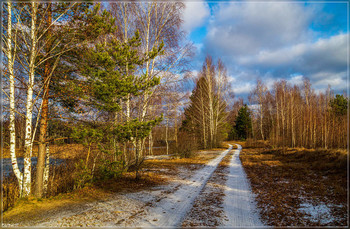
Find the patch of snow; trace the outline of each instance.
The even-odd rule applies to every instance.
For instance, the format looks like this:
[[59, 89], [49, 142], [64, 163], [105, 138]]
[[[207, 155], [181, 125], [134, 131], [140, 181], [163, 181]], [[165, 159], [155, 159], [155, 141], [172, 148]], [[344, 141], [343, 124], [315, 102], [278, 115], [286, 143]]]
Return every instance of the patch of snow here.
[[321, 224], [325, 224], [330, 223], [334, 221], [334, 218], [332, 217], [331, 210], [326, 204], [322, 203], [318, 204], [319, 205], [314, 205], [310, 203], [303, 203], [299, 206], [301, 207], [297, 210], [305, 214], [305, 218], [313, 222], [317, 222]]
[[125, 226], [125, 219], [138, 213], [144, 206], [144, 202], [136, 199], [130, 198], [125, 195], [116, 194], [112, 200], [90, 203], [84, 206], [82, 206], [80, 210], [75, 209], [73, 212], [63, 212], [57, 217], [52, 218], [47, 221], [39, 223], [34, 227], [89, 227], [114, 226], [118, 225], [121, 226]]
[[174, 155], [172, 154], [168, 155], [153, 155], [147, 156], [143, 159], [148, 160], [155, 160], [153, 159], [161, 160], [172, 159]]

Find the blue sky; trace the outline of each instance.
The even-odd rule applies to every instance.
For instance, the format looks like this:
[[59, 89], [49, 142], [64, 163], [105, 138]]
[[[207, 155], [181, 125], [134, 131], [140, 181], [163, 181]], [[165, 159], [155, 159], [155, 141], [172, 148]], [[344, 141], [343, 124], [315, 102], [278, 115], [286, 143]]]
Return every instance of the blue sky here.
[[348, 21], [348, 5], [346, 1], [329, 2], [279, 1], [256, 1], [252, 2], [246, 1], [197, 1], [185, 1], [184, 21], [183, 28], [188, 34], [189, 39], [193, 42], [197, 49], [195, 58], [193, 62], [193, 68], [199, 70], [207, 53], [216, 59], [220, 57], [226, 65], [234, 93], [238, 96], [246, 97], [255, 85], [256, 80], [260, 77], [270, 88], [275, 80], [284, 79], [294, 84], [301, 84], [303, 76], [309, 78], [316, 92], [321, 91], [330, 85], [335, 92], [340, 93], [347, 90], [349, 40]]

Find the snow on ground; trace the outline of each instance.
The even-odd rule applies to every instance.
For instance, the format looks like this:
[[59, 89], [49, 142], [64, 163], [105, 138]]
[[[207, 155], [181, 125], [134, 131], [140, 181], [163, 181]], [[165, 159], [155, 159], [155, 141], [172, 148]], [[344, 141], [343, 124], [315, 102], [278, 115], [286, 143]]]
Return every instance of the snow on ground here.
[[299, 208], [298, 211], [304, 213], [304, 218], [311, 221], [312, 222], [318, 223], [321, 225], [325, 225], [334, 221], [334, 218], [332, 217], [331, 210], [325, 203], [321, 203], [317, 205], [314, 205], [310, 203], [302, 203]]
[[230, 173], [229, 173], [226, 185], [227, 187], [225, 192], [224, 207], [228, 220], [224, 222], [226, 227], [256, 227], [263, 226], [256, 208], [255, 199], [250, 187], [248, 180], [239, 157], [239, 154], [242, 148], [240, 145], [236, 144], [238, 148], [232, 157], [230, 165]]
[[164, 198], [159, 200], [155, 206], [150, 208], [145, 209], [146, 214], [142, 218], [141, 220], [129, 226], [136, 227], [174, 227], [179, 226], [189, 210], [191, 209], [194, 201], [204, 187], [208, 180], [216, 169], [218, 165], [221, 161], [232, 148], [232, 146], [227, 150], [223, 151], [219, 156], [212, 160], [203, 168], [198, 171], [188, 180], [184, 180], [182, 185], [177, 187], [179, 188], [175, 192], [171, 193]]
[[222, 222], [225, 218], [223, 208], [224, 193], [226, 185], [227, 175], [229, 172], [229, 168], [226, 164], [231, 157], [231, 153], [228, 153], [223, 160], [224, 163], [220, 165], [220, 164], [211, 177], [200, 194], [195, 200], [191, 210], [186, 216], [183, 221], [181, 226], [184, 227], [219, 227], [223, 225]]
[[70, 213], [62, 215], [60, 217], [52, 219], [50, 221], [42, 223], [36, 226], [53, 227], [91, 227], [110, 226], [114, 226], [119, 223], [123, 222], [123, 219], [127, 218], [133, 215], [138, 213], [138, 210], [144, 208], [144, 203], [141, 201], [134, 200], [127, 197], [123, 195], [118, 194], [114, 196], [113, 200], [94, 203], [89, 204], [89, 206], [86, 206], [79, 212]]
[[171, 155], [150, 155], [145, 157], [144, 159], [147, 160], [152, 160], [156, 159], [161, 160], [170, 159], [175, 155], [169, 154]]

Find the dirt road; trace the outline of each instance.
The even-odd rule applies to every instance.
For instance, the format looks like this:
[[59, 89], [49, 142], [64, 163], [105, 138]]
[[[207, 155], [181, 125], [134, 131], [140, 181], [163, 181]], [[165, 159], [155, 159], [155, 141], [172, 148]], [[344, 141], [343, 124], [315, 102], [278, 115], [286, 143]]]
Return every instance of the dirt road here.
[[148, 213], [142, 222], [138, 222], [132, 226], [139, 227], [157, 227], [172, 226], [177, 227], [181, 225], [183, 219], [191, 208], [195, 199], [199, 195], [201, 191], [205, 186], [208, 180], [216, 169], [218, 165], [221, 161], [232, 148], [231, 145], [227, 150], [223, 151], [219, 156], [211, 161], [203, 168], [196, 173], [191, 179], [184, 182], [183, 184], [176, 192], [172, 193], [165, 198], [158, 202], [156, 206], [148, 210]]
[[226, 184], [226, 189], [224, 203], [224, 207], [225, 213], [228, 219], [224, 225], [230, 227], [230, 226], [237, 227], [254, 227], [263, 226], [259, 218], [255, 203], [254, 197], [251, 190], [250, 185], [247, 178], [241, 162], [239, 156], [242, 147], [237, 144], [238, 148], [234, 153], [231, 160], [230, 166], [230, 172]]

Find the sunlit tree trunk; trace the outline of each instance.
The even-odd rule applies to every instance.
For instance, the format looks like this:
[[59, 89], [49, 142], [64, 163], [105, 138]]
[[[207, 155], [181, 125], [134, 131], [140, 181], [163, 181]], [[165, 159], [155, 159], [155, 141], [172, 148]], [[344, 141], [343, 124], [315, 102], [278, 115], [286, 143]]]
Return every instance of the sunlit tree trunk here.
[[43, 195], [46, 195], [48, 190], [49, 171], [50, 167], [50, 153], [49, 144], [47, 144], [46, 147], [45, 164], [43, 176]]
[[20, 193], [22, 193], [22, 183], [23, 175], [20, 171], [18, 167], [17, 159], [16, 154], [16, 142], [15, 119], [15, 82], [14, 71], [13, 66], [14, 68], [15, 51], [16, 47], [13, 47], [12, 43], [13, 39], [12, 30], [12, 3], [8, 1], [7, 5], [8, 9], [8, 13], [7, 44], [7, 49], [6, 51], [8, 63], [8, 68], [10, 87], [9, 95], [10, 109], [9, 113], [10, 115], [9, 132], [10, 130], [10, 152], [12, 167], [19, 184]]
[[[40, 123], [39, 143], [38, 152], [37, 170], [36, 174], [35, 189], [35, 193], [34, 193], [36, 197], [43, 197], [43, 186], [44, 172], [45, 164], [46, 150], [49, 146], [48, 147], [49, 142], [46, 141], [48, 136], [47, 132], [48, 118], [48, 102], [49, 98], [50, 72], [50, 63], [47, 61], [45, 64], [44, 75], [43, 79], [44, 89], [42, 101], [42, 107]], [[50, 26], [52, 22], [52, 16], [51, 3], [46, 6], [49, 7], [47, 16], [46, 21], [47, 25]], [[47, 52], [48, 52], [51, 44], [47, 43]], [[50, 31], [47, 32], [50, 34]]]
[[35, 69], [36, 47], [37, 43], [36, 36], [37, 31], [36, 30], [37, 3], [32, 1], [31, 23], [30, 38], [31, 40], [30, 55], [28, 83], [27, 86], [26, 114], [25, 133], [25, 138], [24, 149], [25, 153], [24, 158], [23, 186], [22, 192], [24, 194], [21, 196], [28, 196], [31, 191], [31, 160], [33, 143], [32, 138], [32, 127], [33, 105], [33, 95], [34, 79]]
[[213, 89], [213, 74], [210, 70], [211, 65], [211, 58], [210, 60], [207, 60], [207, 67], [206, 72], [207, 81], [208, 87], [207, 85], [208, 91], [207, 91], [209, 102], [208, 100], [209, 108], [209, 130], [210, 138], [209, 147], [211, 148], [213, 147], [214, 131], [214, 119], [213, 94], [214, 96]]
[[169, 122], [169, 117], [170, 116], [166, 117], [166, 129], [165, 134], [166, 148], [166, 152], [168, 156], [169, 153], [169, 147], [168, 136]]
[[152, 137], [153, 134], [151, 129], [151, 131], [149, 137], [149, 155], [153, 155], [153, 135]]
[[201, 113], [202, 121], [203, 141], [203, 147], [205, 148], [207, 147], [206, 130], [206, 120], [205, 115], [206, 117], [205, 108], [205, 107], [203, 95], [203, 91], [199, 92], [201, 93]]
[[177, 118], [177, 111], [175, 111], [174, 124], [174, 130], [175, 134], [174, 132], [175, 138], [175, 146], [177, 150], [178, 147], [178, 138], [177, 134], [178, 136]]

